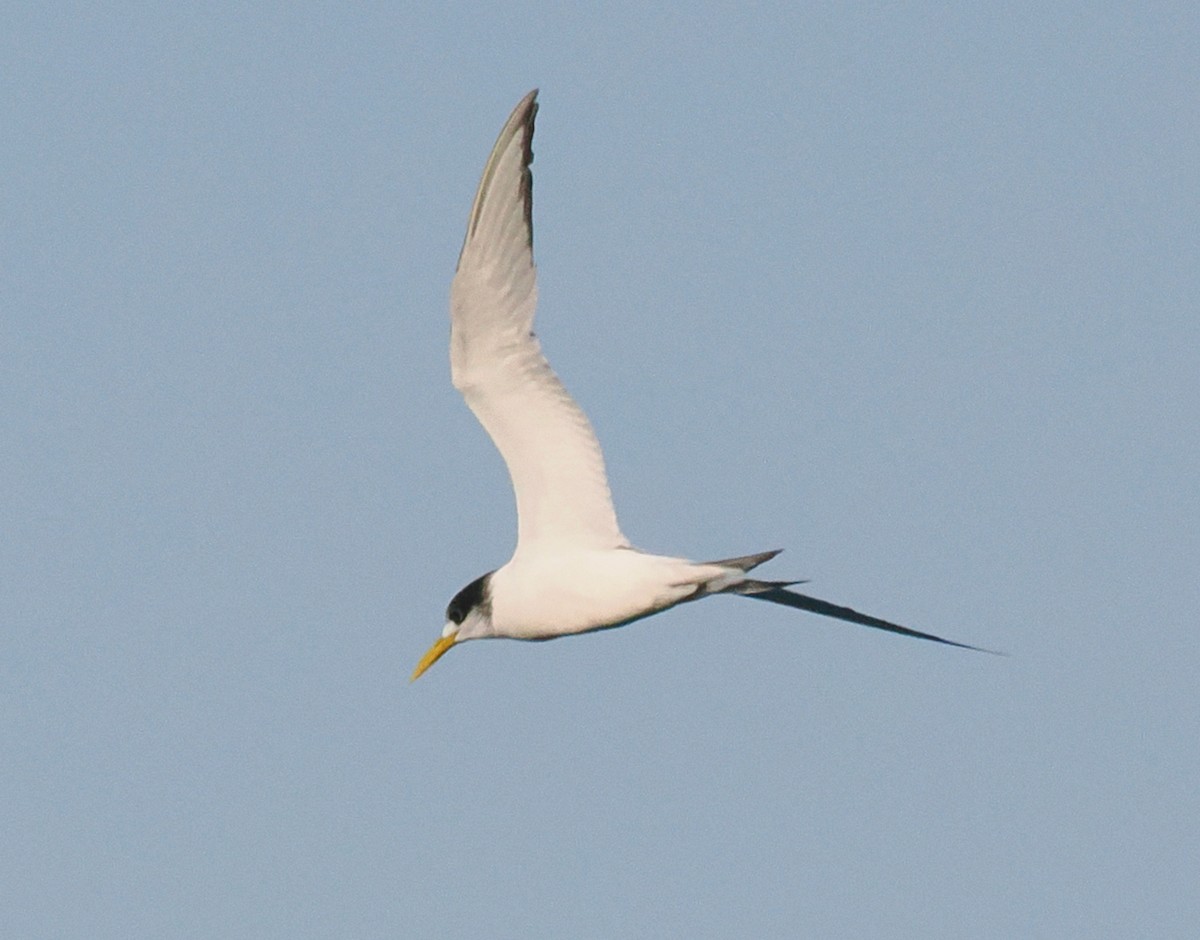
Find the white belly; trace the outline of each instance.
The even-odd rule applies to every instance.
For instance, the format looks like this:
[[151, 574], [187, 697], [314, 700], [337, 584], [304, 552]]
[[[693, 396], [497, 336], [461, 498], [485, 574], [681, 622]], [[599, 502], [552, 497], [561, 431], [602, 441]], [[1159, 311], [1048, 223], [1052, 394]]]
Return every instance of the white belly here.
[[722, 569], [670, 557], [650, 555], [629, 549], [579, 551], [574, 549], [555, 551], [545, 549], [518, 554], [492, 576], [492, 624], [496, 635], [524, 639], [540, 639], [598, 629], [627, 621], [669, 607], [695, 594], [697, 586], [722, 573]]

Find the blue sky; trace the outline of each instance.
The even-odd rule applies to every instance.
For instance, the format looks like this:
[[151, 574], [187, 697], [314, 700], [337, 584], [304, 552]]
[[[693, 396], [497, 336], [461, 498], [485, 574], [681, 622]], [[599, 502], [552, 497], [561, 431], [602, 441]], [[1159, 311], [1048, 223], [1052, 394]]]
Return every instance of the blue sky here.
[[[1200, 716], [1200, 310], [1198, 20], [1190, 4], [1008, 4], [594, 6], [221, 4], [188, 8], [22, 4], [0, 35], [0, 478], [0, 934], [16, 937], [1108, 937], [1189, 935], [1198, 922]], [[598, 427], [625, 533], [645, 549], [708, 558], [786, 547], [767, 574], [810, 578], [816, 595], [965, 642], [1007, 650], [1007, 659], [968, 653], [730, 598], [685, 607], [626, 629], [543, 644], [477, 643], [453, 651], [415, 685], [406, 681], [457, 588], [509, 557], [516, 520], [503, 464], [448, 382], [447, 291], [476, 181], [496, 133], [521, 94], [542, 88], [534, 171], [541, 338], [551, 361]]]

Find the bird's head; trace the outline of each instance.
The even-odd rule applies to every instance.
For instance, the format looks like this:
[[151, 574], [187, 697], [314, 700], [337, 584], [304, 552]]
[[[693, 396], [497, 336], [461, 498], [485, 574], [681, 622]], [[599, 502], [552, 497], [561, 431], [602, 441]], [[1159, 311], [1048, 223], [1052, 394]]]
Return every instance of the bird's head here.
[[490, 635], [492, 631], [490, 582], [492, 571], [471, 582], [453, 597], [446, 610], [446, 622], [441, 636], [422, 658], [413, 672], [410, 681], [414, 681], [418, 678], [456, 643]]

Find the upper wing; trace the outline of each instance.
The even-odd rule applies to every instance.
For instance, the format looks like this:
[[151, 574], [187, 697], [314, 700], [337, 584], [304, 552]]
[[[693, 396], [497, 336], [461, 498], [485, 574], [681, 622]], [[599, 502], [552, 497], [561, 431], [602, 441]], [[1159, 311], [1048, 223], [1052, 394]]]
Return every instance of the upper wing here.
[[628, 544], [618, 527], [599, 444], [587, 418], [550, 367], [532, 330], [537, 291], [532, 249], [532, 139], [537, 106], [535, 89], [518, 104], [501, 132], [485, 166], [472, 208], [451, 291], [451, 362], [453, 382], [496, 445], [508, 467], [516, 497], [518, 513], [518, 546], [546, 541], [605, 548]]

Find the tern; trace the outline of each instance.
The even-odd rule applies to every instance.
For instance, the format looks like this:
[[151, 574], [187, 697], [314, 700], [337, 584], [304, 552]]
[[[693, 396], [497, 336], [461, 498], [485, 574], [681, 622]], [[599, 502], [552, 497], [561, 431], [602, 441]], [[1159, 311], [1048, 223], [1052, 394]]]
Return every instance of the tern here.
[[537, 289], [532, 243], [532, 141], [538, 104], [536, 88], [520, 101], [505, 124], [489, 156], [474, 199], [451, 290], [451, 379], [502, 455], [510, 475], [518, 511], [518, 538], [513, 556], [505, 565], [470, 582], [449, 601], [443, 633], [416, 666], [411, 680], [418, 678], [453, 646], [464, 641], [489, 638], [542, 640], [622, 626], [682, 604], [718, 594], [731, 594], [779, 604], [865, 626], [966, 649], [979, 649], [909, 628], [791, 590], [799, 581], [757, 580], [748, 573], [779, 554], [778, 550], [707, 562], [647, 553], [632, 546], [618, 525], [601, 449], [589, 420], [551, 368], [533, 331]]

